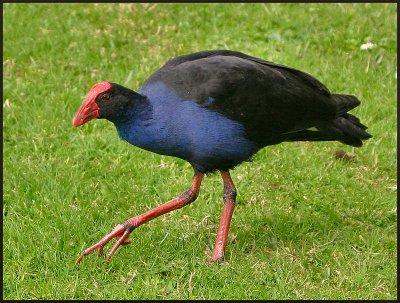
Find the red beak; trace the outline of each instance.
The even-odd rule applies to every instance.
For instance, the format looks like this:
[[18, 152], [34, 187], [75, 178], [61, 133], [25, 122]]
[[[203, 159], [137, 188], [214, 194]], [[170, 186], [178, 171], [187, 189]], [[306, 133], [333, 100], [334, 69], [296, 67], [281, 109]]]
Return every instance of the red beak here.
[[77, 127], [82, 125], [91, 120], [99, 117], [99, 107], [95, 101], [98, 95], [106, 91], [112, 87], [110, 83], [106, 82], [101, 82], [95, 85], [94, 85], [87, 95], [77, 112], [74, 118], [73, 123], [73, 127]]
[[90, 99], [86, 98], [81, 105], [75, 116], [75, 117], [73, 121], [73, 127], [77, 127], [82, 125], [91, 120], [94, 118], [98, 118], [99, 116], [99, 110], [98, 106], [95, 101], [95, 99]]

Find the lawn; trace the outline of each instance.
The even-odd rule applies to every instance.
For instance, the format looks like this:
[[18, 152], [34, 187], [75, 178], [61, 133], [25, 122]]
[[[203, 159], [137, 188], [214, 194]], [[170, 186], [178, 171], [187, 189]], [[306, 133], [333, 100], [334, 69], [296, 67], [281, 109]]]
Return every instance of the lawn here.
[[[397, 293], [397, 5], [377, 4], [3, 4], [3, 299], [397, 299]], [[120, 248], [109, 264], [94, 254], [86, 257], [78, 267], [74, 262], [80, 252], [97, 241], [119, 223], [169, 200], [187, 189], [191, 181], [192, 169], [185, 161], [148, 152], [132, 146], [119, 139], [113, 125], [105, 120], [94, 121], [78, 129], [71, 127], [74, 114], [91, 86], [100, 81], [110, 81], [137, 89], [149, 75], [172, 57], [206, 49], [233, 49], [308, 72], [316, 77], [333, 92], [356, 95], [363, 103], [351, 112], [356, 114], [374, 136], [358, 149], [335, 142], [286, 143], [265, 148], [256, 155], [253, 162], [240, 165], [231, 173], [239, 194], [230, 232], [225, 264], [210, 265], [209, 256], [213, 248], [222, 206], [222, 187], [219, 173], [206, 176], [197, 202], [147, 223], [133, 232], [131, 245]], [[335, 152], [340, 149], [354, 157], [348, 161], [335, 159]], [[359, 48], [369, 40], [375, 47], [365, 50]]]

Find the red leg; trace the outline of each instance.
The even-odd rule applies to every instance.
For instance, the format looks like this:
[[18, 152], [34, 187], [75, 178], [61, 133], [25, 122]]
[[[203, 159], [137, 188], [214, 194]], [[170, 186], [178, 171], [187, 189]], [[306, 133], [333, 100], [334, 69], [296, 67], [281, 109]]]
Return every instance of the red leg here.
[[185, 192], [178, 197], [147, 212], [129, 219], [125, 223], [117, 225], [111, 233], [107, 235], [98, 242], [92, 246], [83, 251], [76, 261], [78, 265], [85, 256], [97, 249], [98, 251], [98, 255], [100, 255], [105, 245], [113, 238], [119, 238], [110, 251], [106, 258], [107, 262], [109, 262], [112, 256], [121, 244], [129, 243], [129, 234], [137, 227], [157, 217], [173, 210], [178, 209], [189, 204], [197, 198], [202, 180], [205, 175], [201, 173], [195, 173], [190, 189]]
[[219, 227], [218, 231], [215, 245], [211, 261], [221, 263], [224, 259], [224, 254], [227, 242], [228, 235], [230, 224], [234, 209], [235, 205], [236, 197], [236, 189], [228, 171], [221, 171], [221, 175], [223, 180], [224, 186], [224, 192], [223, 196], [224, 204]]

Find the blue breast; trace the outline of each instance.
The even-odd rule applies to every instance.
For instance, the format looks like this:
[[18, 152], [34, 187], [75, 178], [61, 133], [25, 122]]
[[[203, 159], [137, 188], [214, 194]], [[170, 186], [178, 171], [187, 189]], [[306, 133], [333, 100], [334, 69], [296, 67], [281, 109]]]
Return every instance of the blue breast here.
[[[148, 97], [149, 104], [146, 109], [133, 109], [129, 123], [115, 123], [119, 134], [121, 138], [138, 147], [160, 154], [178, 157], [187, 160], [197, 169], [203, 172], [211, 171], [217, 169], [228, 169], [250, 158], [259, 149], [256, 145], [245, 137], [245, 130], [241, 124], [225, 117], [219, 113], [203, 108], [195, 102], [181, 99], [162, 82], [148, 84], [140, 88], [137, 92]], [[212, 98], [208, 98], [206, 102], [213, 102]]]

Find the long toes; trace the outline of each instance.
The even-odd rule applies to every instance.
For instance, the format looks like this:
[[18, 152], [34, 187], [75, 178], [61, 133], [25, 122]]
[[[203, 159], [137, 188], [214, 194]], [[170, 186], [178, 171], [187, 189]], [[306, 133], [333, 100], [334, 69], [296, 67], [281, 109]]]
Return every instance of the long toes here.
[[123, 234], [114, 245], [110, 251], [106, 258], [106, 262], [109, 263], [113, 254], [114, 254], [121, 244], [124, 243], [125, 239], [126, 241], [129, 235], [129, 231], [125, 231]]
[[80, 264], [80, 263], [82, 260], [84, 256], [84, 254], [81, 254], [77, 259], [75, 262], [75, 264]]
[[[110, 233], [104, 237], [98, 242], [85, 250], [82, 253], [78, 258], [75, 263], [78, 264], [82, 261], [83, 257], [91, 253], [97, 249], [97, 253], [98, 257], [102, 252], [104, 246], [112, 239], [119, 236], [121, 240], [122, 237], [122, 241], [118, 240], [119, 246], [124, 240], [129, 241], [129, 239], [126, 239], [129, 234], [129, 232], [127, 232], [122, 224], [119, 224], [113, 229], [111, 233]], [[122, 234], [121, 238], [120, 236]]]

